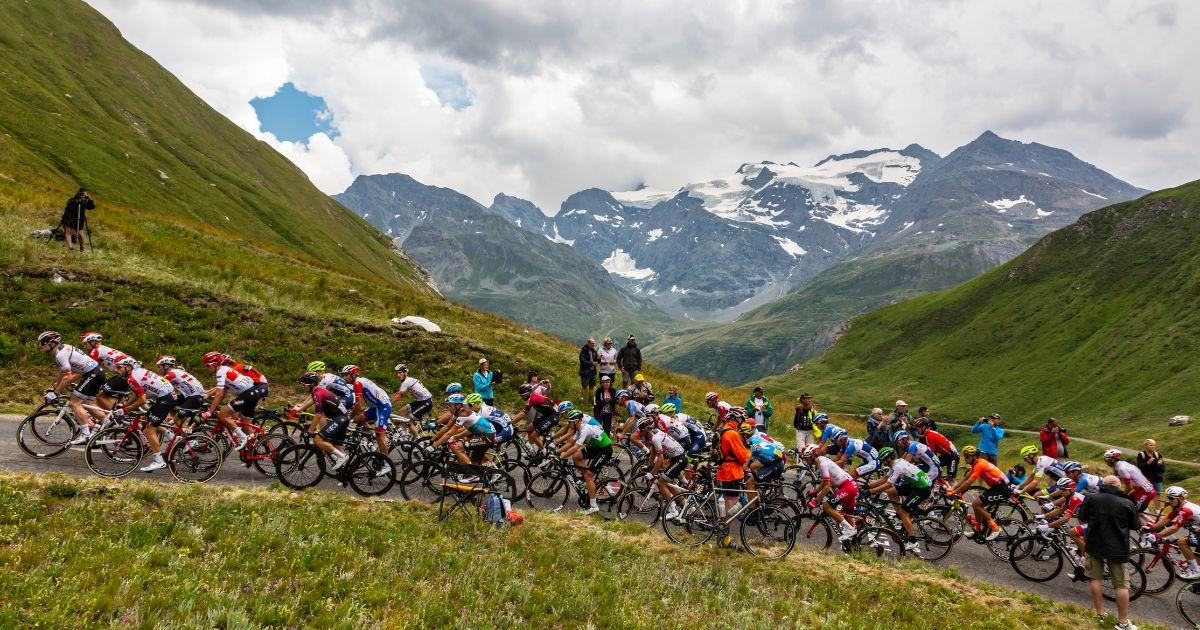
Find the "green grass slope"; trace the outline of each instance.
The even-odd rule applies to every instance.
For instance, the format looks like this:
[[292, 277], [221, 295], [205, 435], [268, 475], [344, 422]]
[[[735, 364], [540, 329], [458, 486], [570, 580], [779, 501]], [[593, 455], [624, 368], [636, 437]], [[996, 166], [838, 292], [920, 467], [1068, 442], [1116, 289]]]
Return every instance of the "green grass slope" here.
[[791, 374], [764, 379], [767, 387], [812, 389], [832, 406], [868, 406], [902, 396], [912, 404], [930, 404], [946, 417], [972, 418], [994, 410], [1008, 417], [1012, 426], [1035, 429], [1050, 415], [1061, 418], [1073, 433], [1112, 443], [1137, 446], [1144, 437], [1155, 437], [1169, 456], [1187, 460], [1200, 457], [1200, 426], [1166, 427], [1170, 415], [1200, 415], [1200, 391], [1195, 387], [1200, 357], [1200, 255], [1194, 245], [1200, 237], [1200, 181], [1089, 213], [1076, 223], [1044, 237], [1027, 252], [1007, 264], [956, 288], [874, 311], [853, 320], [850, 329], [828, 353]]
[[73, 627], [118, 625], [204, 627], [748, 627], [872, 627], [886, 622], [904, 628], [1013, 627], [1080, 628], [1095, 625], [1083, 610], [974, 581], [962, 581], [924, 565], [905, 563], [902, 574], [890, 565], [801, 551], [774, 563], [708, 548], [680, 550], [644, 525], [530, 512], [521, 527], [497, 529], [463, 515], [435, 524], [433, 507], [405, 502], [365, 502], [334, 492], [308, 492], [300, 498], [281, 491], [75, 480], [59, 476], [0, 475], [0, 564], [20, 570], [0, 572], [0, 625], [7, 627]]

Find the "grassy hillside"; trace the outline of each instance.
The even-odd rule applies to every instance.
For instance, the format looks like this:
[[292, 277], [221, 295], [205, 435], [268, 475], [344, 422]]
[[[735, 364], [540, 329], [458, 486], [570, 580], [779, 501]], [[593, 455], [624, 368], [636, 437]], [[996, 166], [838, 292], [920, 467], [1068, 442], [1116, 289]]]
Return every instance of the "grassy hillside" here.
[[902, 396], [911, 404], [930, 404], [944, 416], [972, 418], [994, 410], [1008, 417], [1012, 426], [1035, 429], [1050, 415], [1058, 417], [1076, 434], [1125, 445], [1139, 445], [1145, 437], [1155, 437], [1169, 457], [1200, 459], [1200, 426], [1166, 427], [1170, 415], [1200, 415], [1200, 391], [1195, 386], [1200, 356], [1200, 256], [1194, 246], [1200, 236], [1200, 181], [1086, 214], [1077, 223], [1050, 234], [1012, 262], [956, 288], [874, 311], [857, 319], [833, 349], [795, 373], [764, 380], [769, 387], [813, 389], [831, 405], [866, 406]]
[[645, 526], [531, 512], [522, 527], [499, 530], [460, 515], [436, 525], [431, 507], [403, 502], [362, 502], [340, 493], [308, 492], [300, 499], [278, 491], [74, 480], [61, 477], [0, 474], [0, 563], [22, 570], [0, 572], [0, 624], [8, 627], [120, 625], [321, 627], [432, 626], [511, 627], [689, 627], [872, 626], [885, 619], [908, 628], [943, 628], [952, 626], [1077, 628], [1094, 625], [1087, 612], [1016, 591], [955, 579], [954, 573], [908, 562], [902, 575], [889, 565], [857, 560], [830, 561], [829, 557], [801, 550], [776, 563], [706, 548], [690, 551], [673, 547], [659, 531], [647, 531]]
[[[0, 265], [5, 298], [0, 331], [0, 408], [26, 410], [54, 375], [54, 367], [31, 343], [39, 330], [58, 328], [72, 341], [81, 330], [100, 329], [114, 345], [144, 360], [169, 351], [195, 369], [199, 352], [217, 346], [261, 365], [276, 385], [272, 403], [277, 404], [304, 363], [313, 358], [355, 362], [390, 386], [390, 367], [403, 359], [432, 386], [467, 378], [482, 354], [512, 375], [532, 367], [557, 378], [566, 392], [575, 391], [576, 347], [448, 301], [425, 286], [422, 270], [389, 249], [386, 240], [373, 228], [315, 189], [295, 166], [211, 110], [157, 64], [123, 40], [109, 22], [80, 1], [0, 4], [0, 193]], [[63, 204], [80, 183], [93, 188], [99, 207], [90, 213], [96, 251], [83, 254], [28, 237], [30, 231], [56, 224]], [[444, 335], [402, 329], [387, 320], [409, 314], [426, 316], [443, 326]], [[654, 382], [676, 381], [694, 404], [711, 385], [649, 369]], [[515, 398], [509, 385], [499, 395], [510, 407]]]

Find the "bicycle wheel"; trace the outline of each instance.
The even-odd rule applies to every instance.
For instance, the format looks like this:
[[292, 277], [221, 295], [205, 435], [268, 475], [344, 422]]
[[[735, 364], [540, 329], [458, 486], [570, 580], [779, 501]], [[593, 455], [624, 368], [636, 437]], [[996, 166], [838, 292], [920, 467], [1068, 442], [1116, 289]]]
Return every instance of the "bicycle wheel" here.
[[893, 530], [880, 527], [865, 527], [859, 529], [857, 533], [848, 543], [850, 553], [867, 556], [873, 558], [895, 561], [903, 557], [905, 553], [900, 537]]
[[920, 517], [913, 520], [913, 526], [916, 533], [916, 541], [919, 547], [914, 553], [917, 557], [930, 562], [934, 562], [943, 558], [949, 554], [955, 543], [956, 537], [954, 532], [944, 523], [936, 519], [928, 517]]
[[795, 521], [790, 512], [780, 506], [768, 504], [754, 508], [741, 522], [739, 536], [744, 547], [752, 555], [769, 559], [777, 559], [787, 556], [795, 545]]
[[192, 434], [176, 440], [169, 450], [167, 456], [168, 469], [177, 480], [186, 483], [202, 483], [214, 478], [221, 468], [224, 461], [218, 444], [209, 436], [201, 434]]
[[617, 519], [626, 520], [632, 516], [642, 515], [649, 517], [649, 526], [655, 525], [661, 517], [662, 509], [661, 499], [657, 491], [650, 492], [646, 491], [635, 492], [627, 488], [617, 504]]
[[405, 466], [397, 479], [397, 484], [403, 497], [407, 500], [429, 500], [429, 493], [427, 489], [428, 480], [435, 463], [428, 461], [418, 461]]
[[508, 460], [506, 459], [500, 462], [500, 467], [515, 483], [515, 489], [513, 497], [510, 498], [511, 501], [519, 501], [524, 499], [532, 474], [527, 465], [517, 460]]
[[380, 496], [386, 493], [392, 488], [396, 481], [395, 470], [386, 456], [379, 452], [373, 451], [359, 454], [345, 465], [346, 470], [343, 474], [347, 477], [350, 487], [358, 494], [362, 496]]
[[[1135, 562], [1126, 562], [1125, 565], [1129, 585], [1128, 589], [1129, 593], [1129, 601], [1131, 602], [1137, 599], [1145, 592], [1146, 582], [1146, 575], [1141, 566]], [[1102, 582], [1102, 593], [1104, 598], [1109, 601], [1116, 601], [1115, 591], [1112, 587], [1111, 579], [1108, 571], [1105, 571], [1105, 578]]]
[[1146, 577], [1145, 593], [1155, 595], [1167, 591], [1174, 583], [1176, 578], [1175, 567], [1170, 558], [1159, 549], [1151, 547], [1131, 549], [1131, 561], [1140, 565]]
[[[671, 541], [682, 546], [694, 547], [705, 543], [720, 531], [725, 532], [725, 525], [719, 520], [712, 498], [707, 499], [693, 493], [681, 493], [674, 496], [664, 504], [663, 517], [661, 521], [665, 533]], [[673, 512], [676, 514], [671, 518], [665, 516]]]
[[70, 441], [74, 439], [79, 430], [75, 422], [70, 416], [65, 414], [60, 418], [57, 410], [48, 409], [35, 413], [24, 419], [17, 428], [17, 440], [19, 448], [28, 456], [41, 459], [55, 458], [70, 449]]
[[794, 526], [796, 542], [807, 547], [825, 551], [830, 548], [834, 539], [833, 530], [827, 518], [823, 515], [819, 516], [809, 512], [805, 512], [796, 517], [796, 525]]
[[91, 471], [100, 476], [112, 478], [121, 477], [130, 473], [138, 466], [146, 451], [144, 444], [139, 436], [121, 427], [111, 427], [93, 435], [86, 444], [84, 455], [85, 463]]
[[260, 473], [269, 478], [276, 478], [276, 467], [274, 463], [275, 458], [282, 449], [295, 443], [286, 432], [270, 432], [258, 436], [254, 441], [250, 454], [252, 465]]
[[1025, 579], [1036, 582], [1046, 582], [1059, 575], [1064, 565], [1064, 558], [1062, 550], [1051, 541], [1037, 535], [1022, 537], [1014, 541], [1010, 548], [1010, 554], [1009, 563], [1018, 574]]
[[1023, 522], [1010, 519], [996, 519], [997, 525], [1001, 528], [1001, 533], [995, 540], [987, 541], [985, 545], [990, 553], [998, 559], [1007, 562], [1010, 558], [1009, 549], [1012, 542], [1018, 538], [1029, 535], [1029, 530], [1025, 527]]
[[487, 468], [487, 472], [489, 484], [493, 490], [500, 493], [502, 497], [514, 503], [524, 497], [524, 491], [519, 487], [514, 477], [504, 470], [497, 468]]
[[1176, 595], [1176, 607], [1181, 616], [1193, 627], [1200, 627], [1200, 582], [1194, 582], [1190, 583], [1185, 583]]
[[558, 512], [564, 508], [570, 497], [570, 485], [563, 477], [559, 470], [547, 470], [533, 475], [527, 488], [525, 499], [532, 508]]
[[281, 484], [293, 490], [303, 490], [316, 485], [322, 480], [326, 473], [325, 466], [325, 455], [319, 448], [311, 444], [294, 444], [285, 448], [276, 454], [275, 462], [277, 477]]

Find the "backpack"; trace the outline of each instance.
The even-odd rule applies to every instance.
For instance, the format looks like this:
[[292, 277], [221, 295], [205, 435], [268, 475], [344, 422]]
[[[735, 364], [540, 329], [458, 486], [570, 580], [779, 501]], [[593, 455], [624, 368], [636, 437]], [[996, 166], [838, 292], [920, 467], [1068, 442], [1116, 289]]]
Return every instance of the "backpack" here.
[[483, 518], [485, 522], [495, 525], [503, 525], [509, 522], [505, 505], [502, 495], [498, 492], [493, 491], [487, 494], [483, 507]]

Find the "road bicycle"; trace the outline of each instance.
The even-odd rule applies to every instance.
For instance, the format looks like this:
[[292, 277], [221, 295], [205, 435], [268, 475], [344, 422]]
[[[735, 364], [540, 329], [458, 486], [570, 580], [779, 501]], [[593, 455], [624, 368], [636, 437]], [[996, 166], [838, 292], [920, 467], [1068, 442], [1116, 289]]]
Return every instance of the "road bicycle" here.
[[347, 432], [343, 447], [348, 459], [340, 468], [334, 469], [332, 455], [326, 453], [309, 440], [285, 446], [275, 454], [274, 461], [277, 477], [284, 486], [296, 490], [303, 490], [317, 485], [328, 475], [335, 479], [339, 487], [350, 487], [361, 496], [379, 496], [389, 491], [396, 482], [396, 471], [390, 460], [383, 454], [378, 452], [373, 430], [369, 431], [351, 427]]
[[[542, 470], [533, 474], [526, 488], [525, 499], [531, 507], [556, 512], [561, 511], [566, 505], [573, 491], [582, 510], [589, 506], [589, 496], [583, 474], [588, 468], [550, 454]], [[610, 457], [593, 477], [598, 491], [612, 484], [623, 484], [625, 480], [624, 473], [616, 461]]]
[[[71, 442], [80, 436], [81, 429], [80, 425], [67, 401], [67, 396], [60, 396], [52, 401], [46, 401], [39, 406], [18, 425], [17, 434], [18, 448], [28, 456], [39, 459], [47, 459], [56, 457], [69, 450], [72, 446]], [[111, 412], [94, 404], [82, 403], [86, 410], [99, 413], [107, 419]], [[97, 423], [94, 430], [104, 427], [103, 423]]]
[[[109, 426], [93, 433], [84, 446], [84, 462], [92, 472], [100, 476], [111, 478], [123, 477], [139, 467], [149, 450], [142, 432], [148, 421], [141, 413], [128, 414], [122, 419], [110, 422]], [[219, 446], [214, 439], [201, 433], [186, 433], [170, 425], [164, 425], [167, 430], [164, 436], [164, 460], [173, 477], [184, 483], [204, 483], [217, 475], [223, 462]]]
[[993, 540], [987, 540], [989, 529], [986, 524], [979, 522], [975, 515], [972, 503], [962, 496], [950, 493], [944, 485], [938, 484], [929, 502], [917, 511], [919, 515], [926, 515], [940, 522], [954, 537], [955, 544], [964, 537], [987, 548], [990, 553], [998, 559], [1008, 562], [1009, 556], [1008, 548], [1012, 540], [1030, 532], [1023, 506], [1013, 503], [1014, 499], [1001, 503], [983, 505], [984, 509], [1000, 528], [1001, 534]]
[[[1016, 538], [1009, 547], [1009, 563], [1020, 576], [1033, 582], [1046, 582], [1058, 576], [1066, 565], [1070, 565], [1069, 577], [1074, 582], [1086, 581], [1085, 570], [1086, 560], [1080, 556], [1073, 542], [1069, 543], [1063, 528], [1058, 527], [1045, 534], [1035, 533]], [[1146, 576], [1140, 564], [1136, 562], [1126, 562], [1128, 576], [1130, 601], [1137, 599], [1145, 592]], [[1114, 602], [1115, 596], [1108, 573], [1103, 581], [1103, 594], [1106, 599]]]
[[[646, 470], [643, 462], [639, 462], [637, 466], [626, 475], [626, 481], [621, 487], [621, 495], [615, 498], [616, 519], [625, 520], [636, 514], [650, 517], [650, 526], [657, 524], [662, 515], [663, 503], [655, 476]], [[705, 460], [693, 460], [690, 468], [680, 475], [681, 479], [676, 481], [664, 480], [668, 488], [674, 493], [691, 492], [701, 494], [707, 493], [713, 485], [712, 474], [712, 462]]]
[[[459, 474], [454, 471], [461, 462], [445, 443], [428, 453], [427, 445], [422, 444], [413, 450], [422, 454], [420, 458], [416, 458], [404, 468], [397, 481], [402, 496], [409, 500], [419, 500], [430, 498], [434, 501], [439, 500], [447, 485], [462, 482]], [[524, 497], [525, 488], [519, 486], [514, 477], [501, 467], [501, 461], [495, 459], [479, 467], [490, 470], [487, 481], [489, 488], [496, 491], [511, 502], [517, 501]]]

